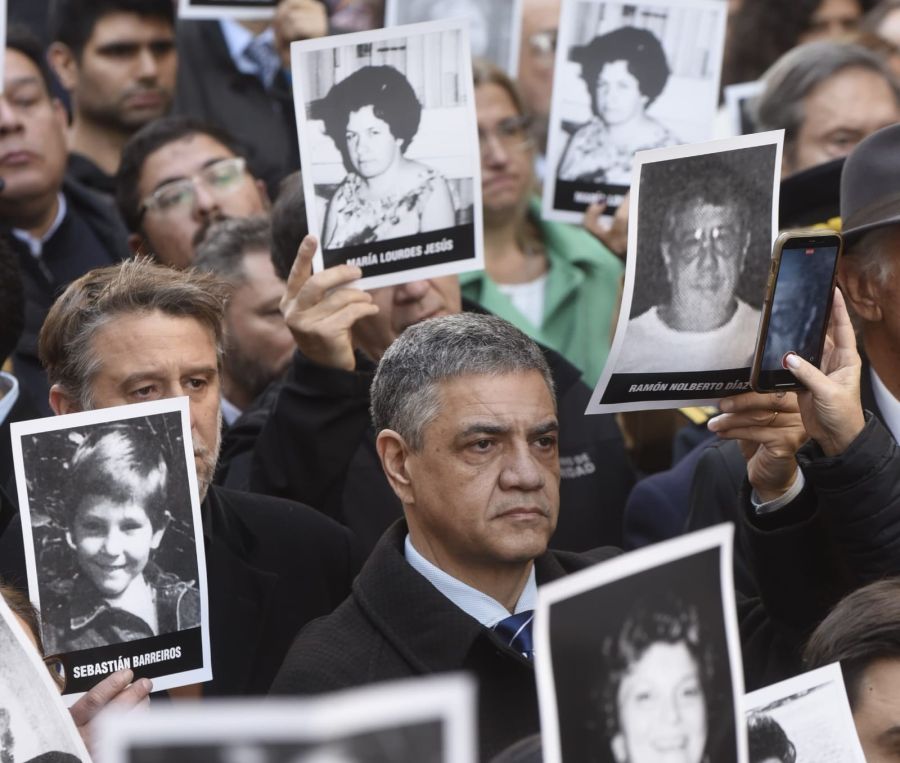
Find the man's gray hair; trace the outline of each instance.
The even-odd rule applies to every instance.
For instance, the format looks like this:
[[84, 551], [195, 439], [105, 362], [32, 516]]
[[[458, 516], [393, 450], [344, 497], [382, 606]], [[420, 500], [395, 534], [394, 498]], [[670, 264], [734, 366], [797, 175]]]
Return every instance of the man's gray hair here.
[[847, 248], [844, 255], [848, 262], [852, 262], [857, 271], [880, 286], [885, 286], [894, 275], [897, 259], [900, 254], [898, 247], [900, 240], [900, 225], [894, 224], [872, 230], [864, 234]]
[[248, 252], [260, 251], [268, 255], [271, 248], [271, 223], [268, 216], [262, 215], [253, 217], [227, 219], [214, 223], [210, 228], [203, 242], [197, 249], [193, 265], [199, 271], [212, 273], [227, 281], [233, 286], [239, 286], [246, 278], [243, 262], [244, 257]]
[[900, 105], [900, 85], [883, 60], [878, 54], [858, 44], [823, 40], [808, 43], [795, 47], [776, 61], [762, 77], [765, 86], [764, 90], [751, 106], [757, 128], [762, 131], [784, 129], [786, 144], [791, 144], [796, 139], [805, 118], [803, 101], [819, 84], [847, 68], [862, 68], [882, 76], [889, 85], [896, 101]]
[[496, 316], [464, 312], [458, 314], [430, 319], [409, 327], [389, 347], [379, 363], [371, 388], [371, 414], [376, 433], [386, 428], [396, 431], [414, 451], [420, 450], [424, 443], [424, 428], [440, 414], [440, 384], [447, 380], [470, 375], [497, 375], [535, 371], [542, 375], [555, 402], [553, 379], [546, 359], [540, 347], [530, 338], [506, 321]]

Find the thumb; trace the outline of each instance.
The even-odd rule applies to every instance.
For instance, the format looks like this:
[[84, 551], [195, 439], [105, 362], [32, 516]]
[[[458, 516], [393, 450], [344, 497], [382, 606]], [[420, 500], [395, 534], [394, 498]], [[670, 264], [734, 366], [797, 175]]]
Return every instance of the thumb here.
[[829, 383], [828, 378], [817, 368], [795, 353], [791, 352], [785, 356], [784, 365], [795, 377], [801, 383], [816, 397], [821, 398], [827, 394]]

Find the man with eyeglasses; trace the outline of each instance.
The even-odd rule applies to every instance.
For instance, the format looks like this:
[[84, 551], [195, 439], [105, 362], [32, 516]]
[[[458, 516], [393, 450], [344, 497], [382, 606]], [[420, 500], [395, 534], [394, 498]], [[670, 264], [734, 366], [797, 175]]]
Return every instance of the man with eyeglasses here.
[[69, 172], [84, 185], [112, 196], [115, 190], [114, 179], [124, 144], [139, 128], [168, 113], [174, 95], [177, 67], [174, 8], [170, 0], [55, 0], [52, 6], [53, 40], [48, 52], [48, 58], [58, 78], [71, 97], [73, 112], [70, 140]]
[[618, 373], [741, 368], [749, 364], [760, 313], [738, 296], [737, 291], [752, 240], [748, 208], [733, 180], [721, 174], [709, 173], [687, 178], [682, 193], [670, 201], [659, 228], [659, 251], [668, 284], [664, 300], [629, 321], [623, 349], [618, 359], [616, 369]]
[[249, 173], [245, 160], [229, 135], [220, 130], [186, 117], [167, 117], [150, 124], [133, 136], [125, 146], [117, 179], [117, 200], [120, 212], [130, 231], [129, 244], [134, 253], [151, 255], [162, 263], [178, 269], [191, 266], [196, 248], [203, 240], [210, 225], [221, 219], [250, 217], [268, 211], [269, 201], [264, 184]]
[[37, 358], [37, 335], [54, 298], [67, 284], [89, 270], [117, 262], [128, 256], [127, 235], [110, 200], [65, 177], [67, 160], [66, 114], [62, 105], [51, 96], [50, 76], [40, 44], [25, 32], [11, 28], [6, 44], [3, 94], [0, 98], [0, 218], [3, 236], [19, 257], [25, 294], [25, 327], [13, 359], [14, 372], [23, 392], [41, 412], [49, 415], [47, 378]]

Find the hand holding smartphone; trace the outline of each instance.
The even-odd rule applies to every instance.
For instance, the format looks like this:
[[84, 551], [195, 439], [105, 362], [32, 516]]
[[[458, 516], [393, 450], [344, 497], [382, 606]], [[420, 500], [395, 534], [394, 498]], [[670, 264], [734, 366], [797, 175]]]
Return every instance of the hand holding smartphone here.
[[835, 283], [837, 265], [842, 249], [842, 237], [836, 232], [819, 230], [785, 231], [776, 239], [764, 305], [760, 321], [750, 383], [754, 391], [763, 392], [802, 389], [803, 387], [783, 364], [784, 357], [792, 351], [818, 368], [821, 361]]

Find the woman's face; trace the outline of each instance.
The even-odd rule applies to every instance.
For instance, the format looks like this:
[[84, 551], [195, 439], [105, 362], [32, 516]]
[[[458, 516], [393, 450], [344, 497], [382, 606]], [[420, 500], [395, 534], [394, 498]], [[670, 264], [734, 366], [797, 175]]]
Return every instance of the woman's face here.
[[72, 526], [67, 533], [67, 540], [76, 554], [80, 568], [104, 597], [114, 597], [123, 593], [134, 579], [142, 574], [152, 550], [158, 547], [165, 529], [154, 530], [146, 512], [140, 504], [133, 501], [118, 502], [108, 498], [96, 496], [87, 496], [81, 501]]
[[637, 78], [631, 73], [625, 60], [617, 60], [604, 65], [597, 77], [596, 100], [599, 115], [609, 126], [625, 123], [642, 114], [647, 104], [647, 97], [642, 94]]
[[611, 742], [617, 763], [699, 763], [703, 757], [707, 734], [706, 706], [697, 664], [686, 645], [682, 643], [654, 643], [629, 670], [619, 686], [617, 701], [621, 732]]
[[368, 179], [383, 174], [401, 155], [401, 141], [393, 136], [389, 124], [376, 116], [372, 105], [367, 105], [356, 111], [351, 112], [346, 129], [345, 138], [351, 163], [361, 177]]

